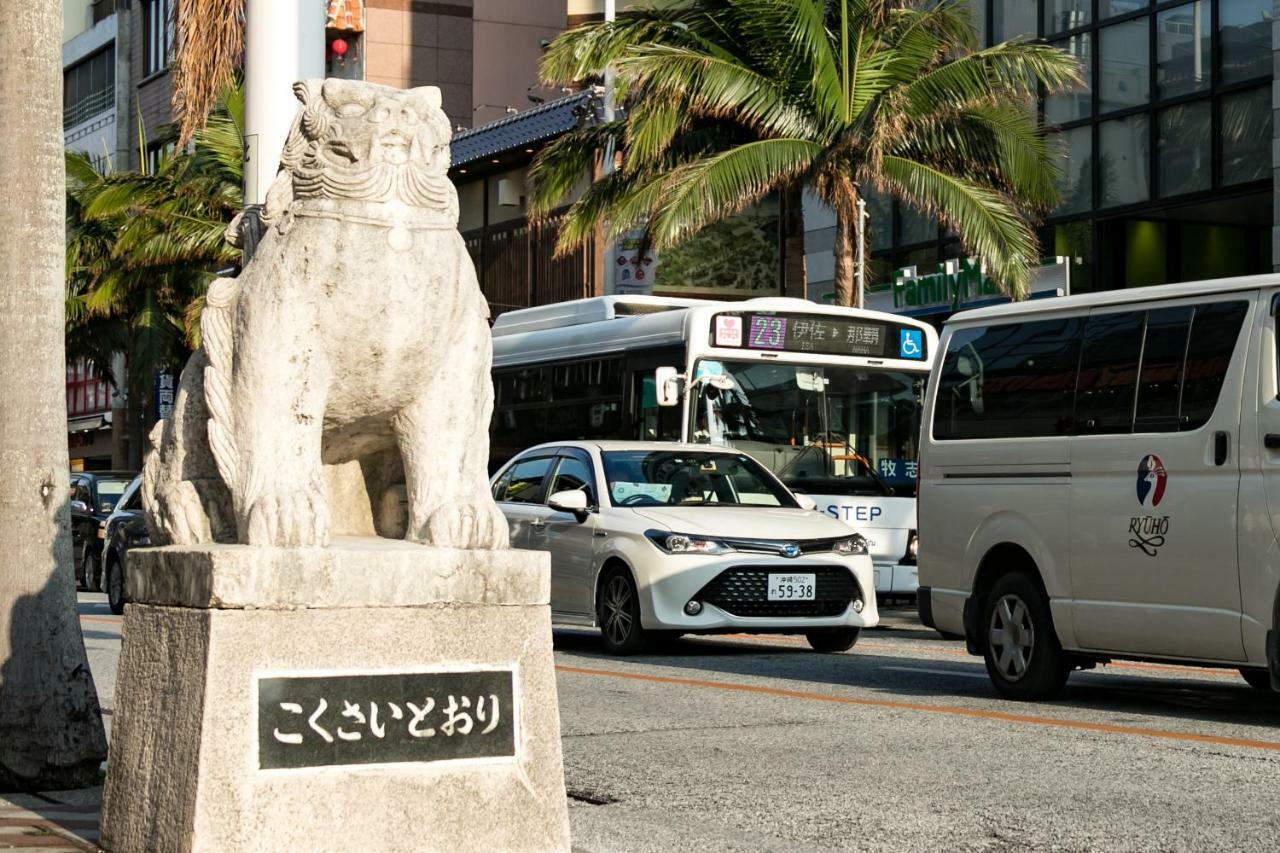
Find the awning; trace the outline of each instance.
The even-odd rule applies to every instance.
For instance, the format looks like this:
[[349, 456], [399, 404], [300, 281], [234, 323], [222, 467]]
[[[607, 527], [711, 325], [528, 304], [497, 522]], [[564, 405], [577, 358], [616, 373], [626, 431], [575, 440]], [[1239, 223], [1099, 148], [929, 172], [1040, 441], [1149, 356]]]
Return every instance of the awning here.
[[87, 433], [111, 427], [111, 412], [94, 415], [68, 419], [67, 433]]
[[326, 11], [326, 29], [345, 31], [356, 33], [364, 31], [364, 21], [363, 0], [328, 0]]

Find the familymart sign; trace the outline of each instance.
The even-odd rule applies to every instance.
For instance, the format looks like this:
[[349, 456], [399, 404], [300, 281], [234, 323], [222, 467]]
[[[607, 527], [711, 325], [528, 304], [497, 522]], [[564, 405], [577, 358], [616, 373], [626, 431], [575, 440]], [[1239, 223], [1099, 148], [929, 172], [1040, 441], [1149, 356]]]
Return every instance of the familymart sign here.
[[[964, 258], [940, 263], [934, 272], [920, 274], [914, 266], [896, 270], [888, 287], [867, 293], [866, 306], [871, 309], [902, 314], [933, 314], [950, 313], [968, 308], [1008, 301], [1008, 297], [984, 271], [979, 258]], [[1069, 294], [1070, 259], [1065, 257], [1050, 258], [1041, 266], [1033, 269], [1028, 299]]]

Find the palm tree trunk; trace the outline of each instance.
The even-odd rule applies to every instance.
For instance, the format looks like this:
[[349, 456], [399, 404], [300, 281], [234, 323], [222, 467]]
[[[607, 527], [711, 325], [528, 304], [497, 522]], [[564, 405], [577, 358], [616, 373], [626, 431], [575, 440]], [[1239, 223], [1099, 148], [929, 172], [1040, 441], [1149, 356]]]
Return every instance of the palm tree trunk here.
[[835, 205], [836, 231], [833, 250], [834, 260], [834, 276], [835, 304], [841, 306], [852, 306], [855, 300], [855, 237], [853, 219], [856, 214], [856, 206], [851, 213], [845, 211], [842, 205]]
[[69, 530], [68, 451], [65, 436], [64, 245], [64, 170], [61, 113], [61, 10], [53, 1], [27, 4], [20, 14], [0, 15], [0, 41], [18, 52], [0, 67], [0, 114], [9, 118], [12, 143], [0, 161], [0, 183], [9, 194], [0, 231], [0, 327], [0, 457], [5, 462], [7, 486], [0, 490], [0, 710], [0, 789], [44, 790], [92, 785], [107, 750], [99, 706], [89, 669], [77, 612]]

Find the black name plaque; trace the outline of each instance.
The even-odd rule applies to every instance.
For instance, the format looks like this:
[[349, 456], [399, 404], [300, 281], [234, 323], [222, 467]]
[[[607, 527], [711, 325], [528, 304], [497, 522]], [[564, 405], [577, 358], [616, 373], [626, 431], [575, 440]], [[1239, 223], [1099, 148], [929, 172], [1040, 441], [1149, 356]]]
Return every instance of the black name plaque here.
[[509, 668], [456, 672], [429, 672], [267, 677], [258, 678], [258, 719], [259, 769], [418, 762], [515, 756], [515, 718], [513, 672]]

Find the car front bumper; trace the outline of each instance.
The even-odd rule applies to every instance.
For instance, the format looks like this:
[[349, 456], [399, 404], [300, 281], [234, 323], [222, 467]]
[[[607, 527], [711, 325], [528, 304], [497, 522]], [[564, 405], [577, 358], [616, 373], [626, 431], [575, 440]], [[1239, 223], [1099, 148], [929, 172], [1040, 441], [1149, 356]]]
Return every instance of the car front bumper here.
[[[817, 554], [797, 559], [738, 553], [711, 557], [683, 555], [676, 559], [662, 560], [662, 566], [636, 571], [643, 627], [653, 630], [676, 630], [688, 633], [734, 630], [749, 632], [798, 631], [828, 627], [872, 627], [878, 624], [872, 560], [867, 556], [840, 557], [834, 554]], [[816, 574], [819, 594], [845, 588], [836, 585], [838, 568], [850, 574], [849, 596], [838, 609], [833, 603], [836, 599], [827, 594], [826, 607], [807, 608], [801, 601], [774, 608], [767, 600], [759, 579], [762, 574]], [[707, 589], [721, 576], [735, 581], [736, 602], [728, 603]], [[684, 608], [693, 599], [702, 604], [700, 612], [690, 615]], [[823, 609], [835, 611], [814, 615], [798, 611]], [[862, 601], [861, 611], [854, 609], [854, 598]], [[736, 583], [744, 575], [751, 575], [750, 582]], [[782, 613], [769, 610], [790, 610], [798, 612]], [[766, 611], [766, 615], [746, 615]], [[723, 583], [711, 589], [723, 589]]]

